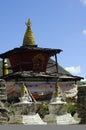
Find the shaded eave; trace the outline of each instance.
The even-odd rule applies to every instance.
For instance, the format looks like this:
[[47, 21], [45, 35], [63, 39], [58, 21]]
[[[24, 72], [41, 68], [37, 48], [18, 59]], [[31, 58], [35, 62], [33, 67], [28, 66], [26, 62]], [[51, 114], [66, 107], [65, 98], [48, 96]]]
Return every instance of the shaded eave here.
[[57, 82], [55, 81], [62, 82], [73, 81], [77, 82], [75, 81], [80, 81], [80, 80], [85, 78], [77, 76], [62, 74], [58, 74], [56, 73], [54, 74], [42, 72], [38, 73], [35, 73], [31, 71], [23, 71], [21, 72], [17, 72], [9, 74], [3, 77], [4, 76], [0, 77], [4, 79], [7, 81], [14, 79], [17, 81], [19, 80], [23, 80], [26, 81], [24, 80], [30, 81], [34, 81], [32, 82], [37, 81], [46, 81]]
[[56, 82], [56, 80], [58, 77], [57, 73], [56, 75], [54, 75], [46, 74], [42, 72], [38, 73], [35, 73], [31, 71], [20, 71], [22, 72], [17, 72], [6, 75], [1, 77], [2, 78], [7, 81], [12, 80], [21, 81], [25, 80], [23, 81], [27, 80], [25, 81], [34, 81], [32, 82], [37, 81], [52, 81]]
[[62, 74], [64, 75], [59, 75], [59, 81], [76, 81], [74, 82], [79, 81], [80, 81], [80, 80], [85, 78], [77, 76]]
[[57, 49], [45, 48], [36, 47], [28, 46], [24, 46], [26, 47], [22, 46], [18, 48], [15, 48], [4, 53], [0, 54], [0, 58], [8, 58], [10, 54], [17, 53], [31, 52], [35, 52], [44, 53], [50, 54], [50, 56], [52, 56], [56, 54], [61, 52], [62, 50], [61, 49]]

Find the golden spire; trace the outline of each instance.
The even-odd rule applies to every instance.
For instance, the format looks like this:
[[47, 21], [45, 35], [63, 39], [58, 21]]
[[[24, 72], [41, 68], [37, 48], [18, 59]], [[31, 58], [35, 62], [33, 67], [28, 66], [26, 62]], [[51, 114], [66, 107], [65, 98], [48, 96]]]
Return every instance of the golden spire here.
[[24, 82], [21, 86], [21, 97], [25, 96], [25, 94], [29, 95], [28, 91], [25, 85], [24, 86]]
[[33, 33], [31, 29], [31, 25], [30, 18], [26, 24], [27, 28], [24, 36], [23, 42], [23, 46], [34, 45], [35, 45], [34, 37]]
[[4, 71], [3, 69], [4, 75], [8, 75], [9, 73], [8, 68], [7, 59], [5, 59], [4, 62]]
[[37, 102], [29, 90], [27, 90], [26, 86], [23, 84], [25, 83], [21, 84], [21, 97], [27, 96], [28, 97], [29, 95], [29, 99], [31, 97], [36, 104]]

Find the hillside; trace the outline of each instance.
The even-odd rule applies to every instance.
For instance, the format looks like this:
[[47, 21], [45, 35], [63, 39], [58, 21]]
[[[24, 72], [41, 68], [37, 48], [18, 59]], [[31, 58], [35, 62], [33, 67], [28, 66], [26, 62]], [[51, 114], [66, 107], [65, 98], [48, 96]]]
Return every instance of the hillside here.
[[[67, 71], [66, 71], [63, 67], [58, 64], [58, 73], [66, 74], [67, 75], [72, 75]], [[48, 69], [49, 71], [56, 72], [56, 67], [54, 65], [53, 67]], [[49, 63], [55, 64], [55, 61], [51, 59], [50, 58]], [[49, 67], [49, 64], [48, 65]]]

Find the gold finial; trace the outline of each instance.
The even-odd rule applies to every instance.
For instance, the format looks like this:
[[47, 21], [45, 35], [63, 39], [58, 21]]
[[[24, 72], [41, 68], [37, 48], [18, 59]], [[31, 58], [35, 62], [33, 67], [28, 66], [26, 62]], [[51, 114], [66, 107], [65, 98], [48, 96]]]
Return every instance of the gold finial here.
[[27, 28], [24, 36], [23, 42], [23, 46], [34, 45], [35, 45], [34, 36], [34, 35], [31, 29], [31, 23], [30, 18], [26, 24]]
[[4, 75], [8, 75], [9, 73], [8, 68], [7, 59], [5, 59], [4, 62], [4, 71], [3, 69]]
[[23, 82], [21, 85], [21, 97], [24, 97], [25, 96], [30, 98], [31, 97], [36, 104], [37, 102], [33, 96], [30, 92], [31, 91], [27, 90], [26, 86], [25, 86]]
[[58, 97], [58, 86], [55, 86], [55, 97]]
[[28, 96], [28, 91], [25, 85], [24, 86], [24, 82], [21, 86], [21, 97], [25, 96], [26, 93]]
[[26, 22], [27, 27], [31, 27], [31, 22], [29, 18], [27, 24]]

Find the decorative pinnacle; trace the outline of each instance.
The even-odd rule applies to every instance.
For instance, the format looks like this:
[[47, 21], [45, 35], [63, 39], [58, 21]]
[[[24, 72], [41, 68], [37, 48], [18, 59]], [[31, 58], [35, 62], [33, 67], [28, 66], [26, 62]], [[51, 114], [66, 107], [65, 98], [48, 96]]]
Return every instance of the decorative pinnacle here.
[[30, 18], [26, 24], [27, 28], [24, 36], [23, 42], [23, 46], [34, 45], [35, 45], [34, 36], [34, 35], [31, 29], [31, 23]]
[[4, 62], [4, 69], [3, 67], [4, 71], [4, 75], [8, 75], [9, 73], [8, 68], [7, 59], [5, 59]]
[[21, 86], [21, 97], [26, 96], [24, 95], [29, 95], [28, 91], [25, 85], [24, 86], [24, 82]]
[[26, 22], [27, 27], [31, 27], [31, 22], [29, 18], [27, 24]]

